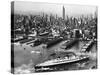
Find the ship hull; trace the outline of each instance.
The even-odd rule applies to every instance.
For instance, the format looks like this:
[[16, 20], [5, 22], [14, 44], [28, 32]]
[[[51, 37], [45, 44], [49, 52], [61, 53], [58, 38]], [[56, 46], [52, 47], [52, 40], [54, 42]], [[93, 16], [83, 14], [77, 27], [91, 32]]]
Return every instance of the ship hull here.
[[89, 57], [87, 57], [82, 59], [74, 61], [70, 62], [72, 61], [69, 62], [61, 63], [49, 65], [43, 66], [35, 66], [35, 69], [48, 68], [53, 68], [59, 66], [61, 66], [68, 65], [68, 66], [73, 64], [76, 63], [80, 63], [85, 62], [89, 60]]

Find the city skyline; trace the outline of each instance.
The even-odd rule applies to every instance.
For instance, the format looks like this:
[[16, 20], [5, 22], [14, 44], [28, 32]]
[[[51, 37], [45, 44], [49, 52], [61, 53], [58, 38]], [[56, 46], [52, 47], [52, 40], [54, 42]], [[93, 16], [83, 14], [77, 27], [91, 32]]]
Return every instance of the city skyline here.
[[66, 4], [68, 5], [64, 4], [57, 4], [45, 3], [31, 2], [16, 1], [15, 2], [14, 7], [14, 11], [15, 13], [26, 14], [41, 14], [45, 13], [48, 14], [52, 14], [56, 15], [57, 13], [57, 16], [62, 17], [64, 17], [62, 15], [62, 11], [63, 7], [63, 5], [66, 11], [65, 12], [65, 17], [66, 15], [71, 16], [78, 16], [85, 15], [89, 15], [92, 14], [93, 16], [96, 11], [97, 13], [97, 7], [96, 6], [92, 6], [80, 5], [76, 5]]

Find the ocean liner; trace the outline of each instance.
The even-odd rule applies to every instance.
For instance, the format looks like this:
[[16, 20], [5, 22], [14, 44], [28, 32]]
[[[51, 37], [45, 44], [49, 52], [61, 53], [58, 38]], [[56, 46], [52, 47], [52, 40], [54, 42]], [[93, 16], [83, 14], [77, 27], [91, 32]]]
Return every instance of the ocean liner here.
[[78, 55], [76, 56], [66, 57], [53, 59], [52, 60], [48, 60], [42, 63], [35, 65], [36, 72], [37, 71], [43, 71], [52, 70], [54, 67], [66, 65], [70, 65], [76, 63], [80, 63], [86, 61], [90, 60], [89, 59], [89, 56], [85, 55], [79, 55], [81, 56]]

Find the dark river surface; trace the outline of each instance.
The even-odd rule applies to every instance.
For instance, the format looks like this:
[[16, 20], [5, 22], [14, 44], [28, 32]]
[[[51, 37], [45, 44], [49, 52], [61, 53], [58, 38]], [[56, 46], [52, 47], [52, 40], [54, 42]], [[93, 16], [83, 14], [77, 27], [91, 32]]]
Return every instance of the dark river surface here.
[[[85, 54], [90, 56], [90, 59], [87, 61], [80, 63], [75, 63], [70, 65], [58, 66], [47, 71], [45, 72], [54, 71], [63, 71], [67, 70], [65, 71], [72, 70], [77, 70], [92, 69], [96, 69], [97, 67], [97, 48], [95, 43], [92, 47], [90, 52], [89, 52]], [[43, 51], [37, 50], [41, 53], [33, 53], [32, 57], [34, 58], [28, 60], [31, 62], [27, 62], [30, 64], [25, 65], [27, 64], [23, 64], [19, 66], [15, 67], [15, 73], [18, 73], [16, 74], [21, 73], [32, 73], [37, 72], [34, 67], [35, 64], [36, 66], [36, 64], [44, 61], [48, 59], [49, 58], [48, 54], [49, 55], [53, 53], [55, 53], [55, 49], [58, 47], [59, 47], [60, 44], [57, 45], [53, 47], [49, 50], [41, 50]], [[88, 42], [80, 41], [79, 43], [75, 45], [71, 48], [68, 50], [72, 51], [70, 50], [74, 51], [73, 50], [77, 53], [75, 54], [82, 54], [78, 51], [80, 51], [83, 45], [87, 43]], [[44, 71], [40, 71], [38, 72], [42, 72]], [[40, 54], [43, 53], [43, 55]], [[59, 54], [59, 51], [58, 52]]]

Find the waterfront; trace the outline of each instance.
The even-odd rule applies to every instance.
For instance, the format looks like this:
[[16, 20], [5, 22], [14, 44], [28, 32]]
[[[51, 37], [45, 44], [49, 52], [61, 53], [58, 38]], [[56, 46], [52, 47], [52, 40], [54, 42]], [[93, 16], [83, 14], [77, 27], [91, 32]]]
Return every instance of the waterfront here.
[[[75, 5], [58, 4], [46, 3], [35, 3], [27, 2], [13, 1], [11, 4], [11, 51], [11, 73], [19, 74], [22, 73], [36, 73], [41, 72], [60, 71], [64, 71], [77, 70], [96, 69], [97, 67], [97, 45], [98, 41], [97, 37], [97, 25], [98, 21], [97, 8], [96, 6], [88, 6], [86, 5], [85, 7], [80, 5], [79, 6]], [[51, 10], [55, 10], [56, 8], [56, 11], [54, 12], [52, 11], [51, 13]], [[39, 10], [39, 9], [43, 9], [44, 10]], [[73, 6], [75, 7], [73, 10]], [[39, 64], [41, 64], [40, 66], [39, 68]], [[88, 8], [88, 12], [87, 10]], [[45, 68], [44, 66], [45, 64]]]
[[[47, 54], [48, 52], [47, 51], [42, 51], [40, 52], [47, 52], [47, 53], [45, 53], [45, 56], [43, 55], [42, 57], [41, 55], [37, 53], [36, 55], [35, 51], [33, 55], [32, 53], [32, 58], [28, 58], [26, 61], [31, 61], [27, 63], [29, 64], [23, 64], [15, 68], [15, 73], [19, 73], [17, 72], [21, 73], [19, 72], [25, 73], [23, 72], [28, 73], [38, 72], [42, 72], [45, 71], [43, 72], [48, 71], [46, 72], [51, 71], [57, 71], [72, 70], [80, 70], [89, 69], [93, 69], [91, 68], [96, 69], [97, 67], [97, 53], [96, 44], [94, 44], [93, 47], [92, 47], [90, 52], [85, 54], [90, 56], [90, 57], [89, 61], [85, 61], [81, 63], [76, 63], [69, 65], [66, 64], [62, 66], [58, 66], [53, 68], [49, 68], [48, 70], [38, 70], [40, 71], [35, 70], [34, 66], [35, 66], [36, 63], [38, 63], [42, 62], [45, 58], [43, 57], [46, 57], [50, 56]], [[74, 50], [77, 54], [81, 54], [79, 50], [80, 50], [83, 45], [87, 43], [85, 42], [86, 43], [82, 42], [79, 42], [78, 46], [76, 45], [74, 46], [69, 50], [63, 52], [59, 51], [56, 51], [58, 55], [61, 55], [65, 53], [65, 55], [67, 51], [71, 51], [72, 50], [73, 51]], [[55, 47], [58, 48], [58, 46], [56, 46], [54, 47], [54, 50], [56, 48]], [[50, 51], [52, 52], [56, 52], [54, 51], [56, 50], [53, 51]], [[50, 52], [49, 50], [49, 53], [51, 54]], [[46, 59], [47, 60], [50, 58]], [[25, 62], [25, 60], [23, 61]], [[53, 48], [52, 49], [53, 50]]]

